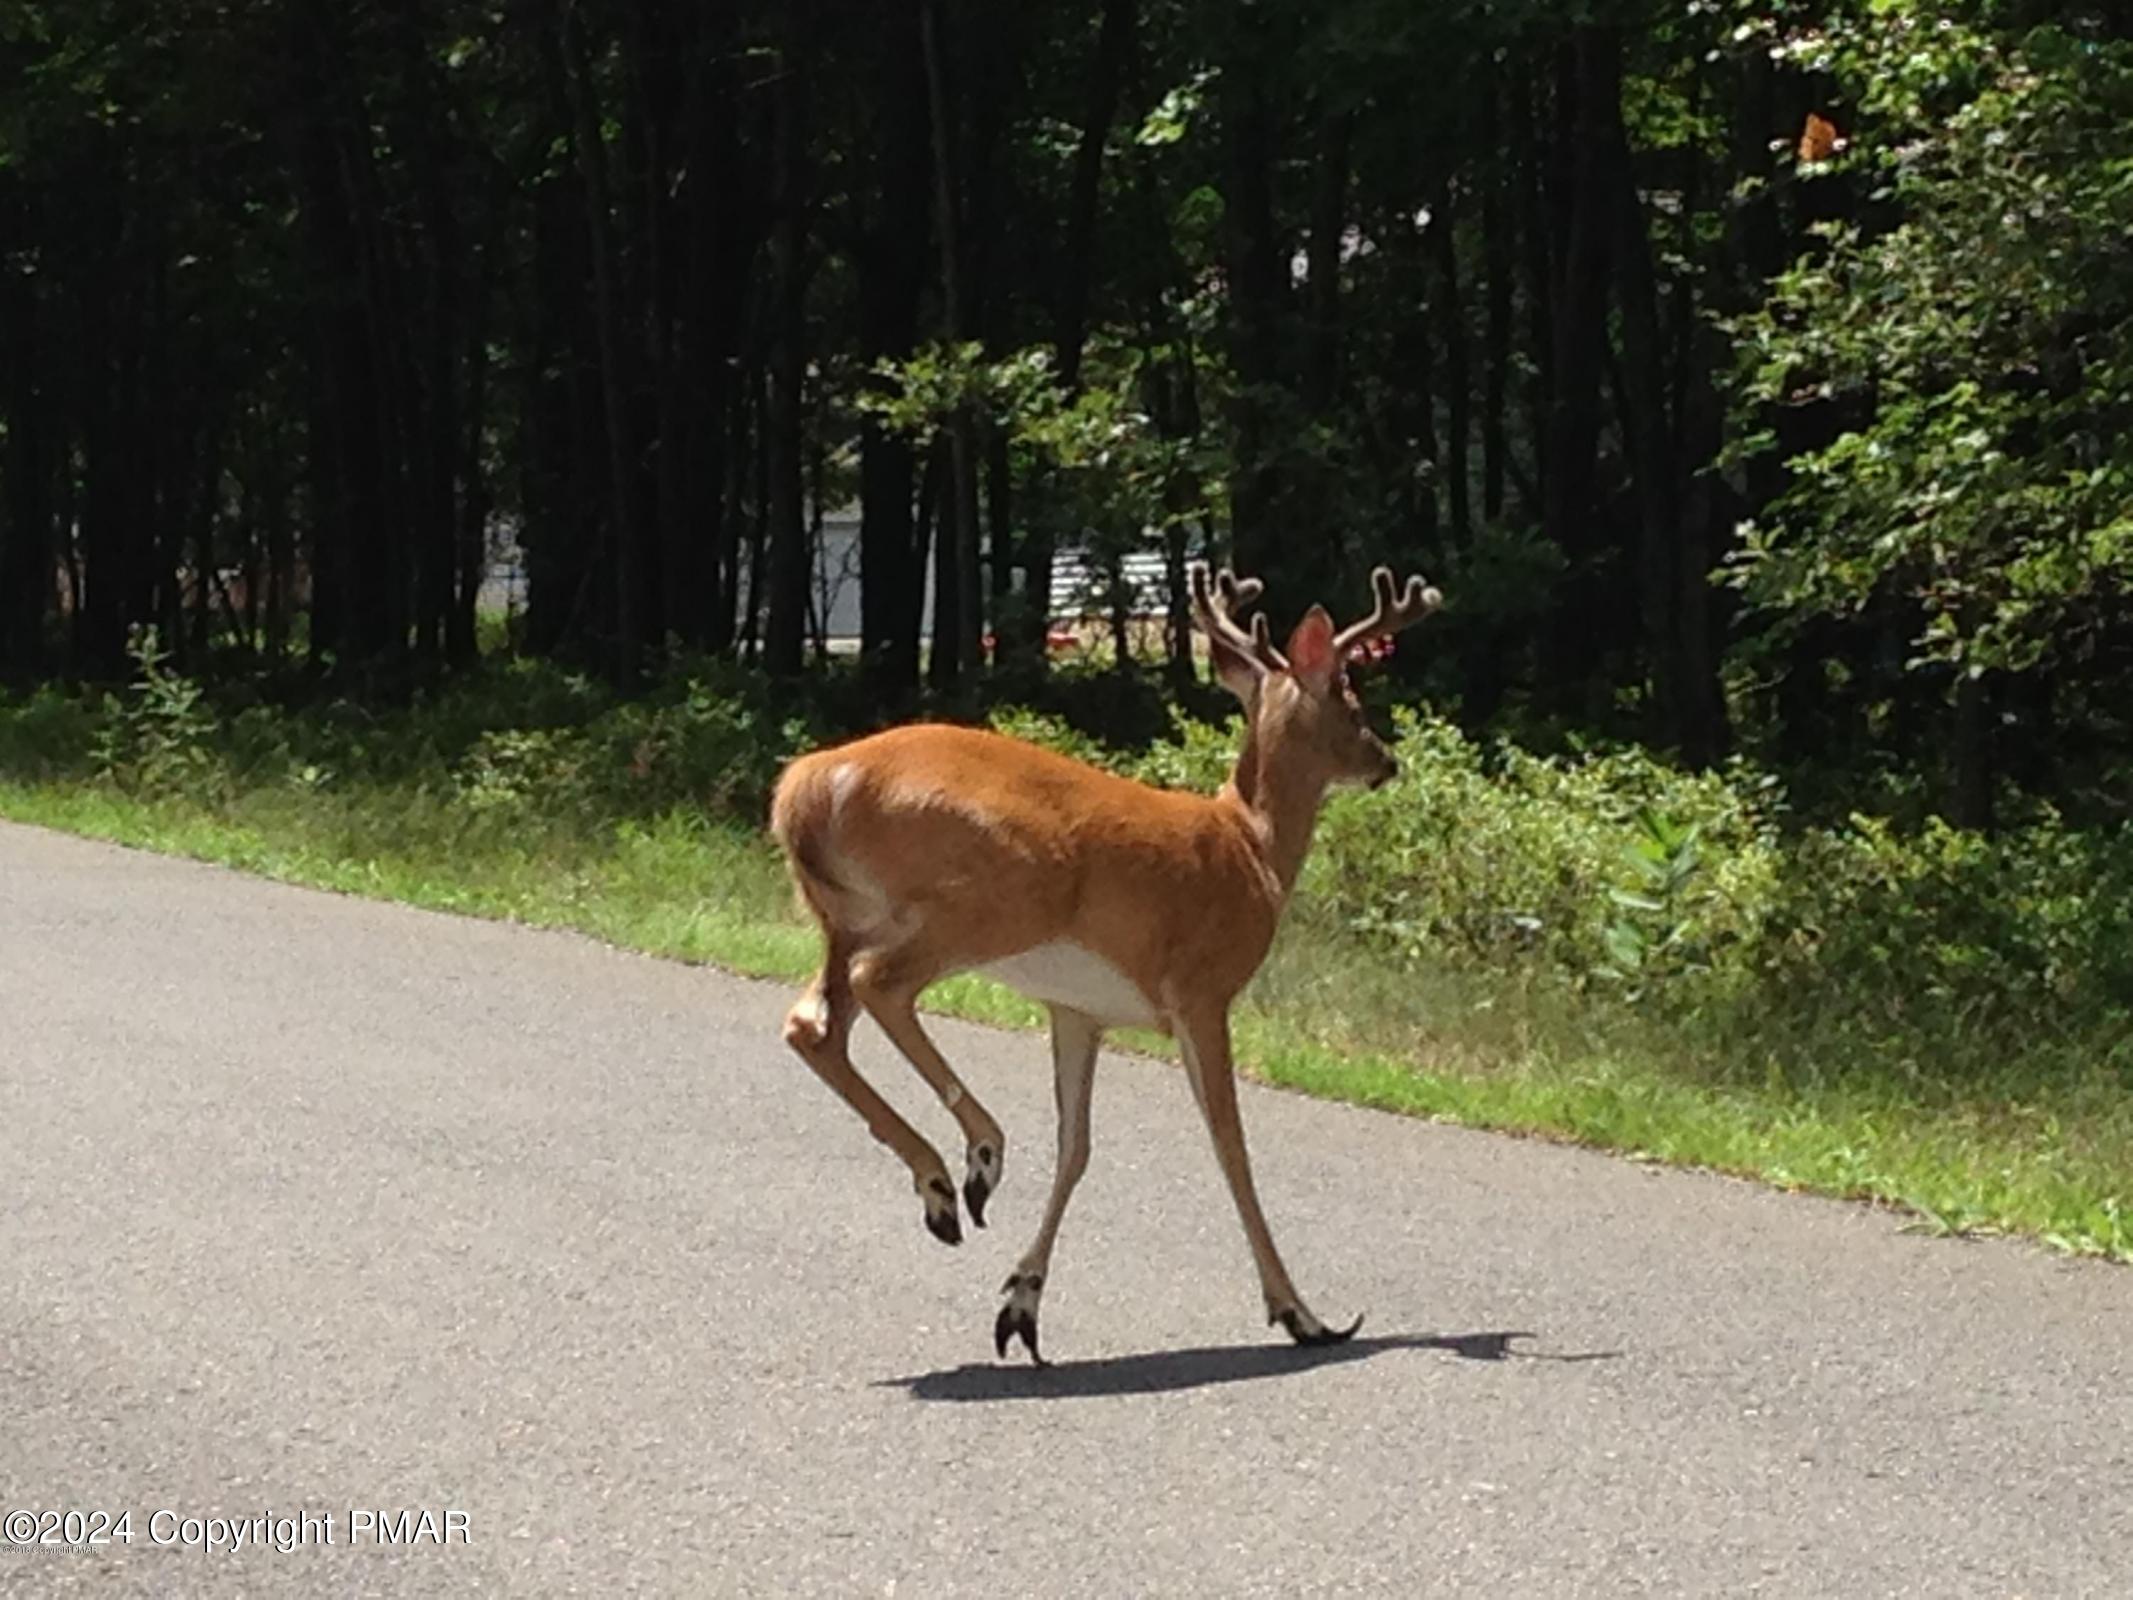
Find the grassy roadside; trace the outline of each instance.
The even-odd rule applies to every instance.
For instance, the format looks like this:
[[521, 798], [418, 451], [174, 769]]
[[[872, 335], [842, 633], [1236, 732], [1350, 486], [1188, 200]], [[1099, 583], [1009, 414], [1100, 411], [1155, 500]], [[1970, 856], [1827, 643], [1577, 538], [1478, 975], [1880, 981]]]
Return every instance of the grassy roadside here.
[[[2027, 1094], [1938, 1092], [1894, 1074], [1740, 1075], [1707, 1059], [1723, 1040], [1675, 1037], [1506, 976], [1398, 964], [1350, 937], [1303, 902], [1238, 1018], [1239, 1054], [1256, 1077], [1297, 1090], [1399, 1112], [1571, 1140], [1654, 1160], [1714, 1168], [1793, 1188], [1907, 1206], [1930, 1232], [2016, 1231], [2070, 1252], [2133, 1260], [2133, 1097], [2116, 1069], [2036, 1080]], [[813, 932], [796, 918], [780, 868], [758, 832], [681, 808], [589, 828], [467, 803], [418, 778], [337, 783], [243, 782], [209, 795], [135, 793], [95, 777], [52, 771], [0, 780], [0, 817], [235, 867], [290, 882], [583, 933], [632, 949], [768, 977], [800, 979], [816, 960]], [[984, 980], [958, 978], [930, 992], [928, 1008], [997, 1025], [1034, 1026], [1036, 1009]]]

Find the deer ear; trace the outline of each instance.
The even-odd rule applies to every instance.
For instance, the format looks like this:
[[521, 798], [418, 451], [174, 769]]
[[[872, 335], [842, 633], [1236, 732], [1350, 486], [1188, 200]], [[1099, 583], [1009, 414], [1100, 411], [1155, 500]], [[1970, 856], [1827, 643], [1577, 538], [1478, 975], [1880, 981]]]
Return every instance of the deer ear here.
[[1314, 604], [1295, 627], [1284, 653], [1288, 661], [1293, 675], [1314, 691], [1323, 692], [1330, 687], [1338, 669], [1333, 650], [1334, 626], [1331, 617], [1321, 605]]
[[1218, 634], [1210, 634], [1208, 638], [1211, 661], [1219, 681], [1248, 708], [1260, 687], [1263, 670], [1255, 659], [1234, 647]]

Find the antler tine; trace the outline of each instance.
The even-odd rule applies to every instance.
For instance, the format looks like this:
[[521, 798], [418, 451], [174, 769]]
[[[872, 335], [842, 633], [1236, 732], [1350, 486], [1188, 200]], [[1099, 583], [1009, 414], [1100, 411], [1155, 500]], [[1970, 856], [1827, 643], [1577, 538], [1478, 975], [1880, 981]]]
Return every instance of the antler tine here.
[[1396, 590], [1394, 574], [1389, 567], [1380, 566], [1373, 571], [1372, 577], [1375, 605], [1371, 615], [1339, 632], [1333, 645], [1337, 657], [1357, 644], [1375, 638], [1387, 637], [1425, 618], [1442, 605], [1442, 593], [1418, 575], [1410, 575], [1403, 592]]
[[1248, 631], [1237, 619], [1236, 612], [1256, 599], [1263, 590], [1263, 582], [1256, 578], [1239, 578], [1227, 567], [1211, 577], [1207, 564], [1195, 562], [1189, 572], [1192, 606], [1202, 629], [1212, 637], [1219, 637], [1239, 652], [1253, 658], [1269, 670], [1286, 670], [1287, 663], [1273, 645], [1265, 614], [1254, 615]]
[[1217, 587], [1227, 608], [1233, 616], [1236, 610], [1255, 601], [1264, 590], [1263, 581], [1256, 577], [1240, 578], [1230, 569], [1225, 568], [1216, 576]]

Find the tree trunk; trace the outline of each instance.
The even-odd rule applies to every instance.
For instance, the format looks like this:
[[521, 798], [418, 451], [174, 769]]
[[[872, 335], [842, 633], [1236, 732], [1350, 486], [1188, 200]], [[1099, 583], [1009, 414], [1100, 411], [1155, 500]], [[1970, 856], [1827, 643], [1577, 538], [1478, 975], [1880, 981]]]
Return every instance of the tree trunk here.
[[291, 56], [297, 89], [292, 178], [304, 242], [310, 303], [306, 319], [307, 464], [310, 470], [307, 537], [313, 596], [309, 644], [314, 664], [330, 658], [343, 668], [360, 667], [382, 654], [390, 637], [380, 560], [392, 531], [382, 482], [387, 469], [379, 426], [381, 377], [370, 332], [368, 244], [350, 185], [364, 159], [351, 152], [338, 23], [331, 9], [308, 0], [290, 9]]
[[682, 8], [688, 58], [676, 180], [679, 326], [673, 336], [675, 436], [661, 444], [677, 456], [678, 500], [662, 540], [669, 624], [686, 647], [719, 651], [731, 641], [734, 605], [728, 482], [735, 472], [732, 417], [747, 409], [736, 401], [740, 338], [753, 264], [766, 222], [764, 195], [742, 155], [737, 125], [736, 14], [729, 5]]
[[1508, 107], [1509, 139], [1516, 184], [1520, 270], [1528, 316], [1527, 347], [1533, 367], [1526, 389], [1527, 433], [1534, 456], [1536, 502], [1530, 510], [1546, 518], [1545, 486], [1550, 479], [1549, 438], [1554, 393], [1556, 265], [1550, 214], [1548, 164], [1536, 129], [1543, 112], [1534, 68], [1522, 64], [1512, 75]]
[[752, 666], [759, 662], [763, 634], [764, 604], [767, 585], [767, 542], [772, 494], [772, 434], [769, 362], [759, 362], [752, 373], [754, 426], [752, 459], [755, 490], [749, 523], [746, 596], [740, 614], [740, 639], [742, 659]]
[[1677, 412], [1682, 416], [1681, 458], [1697, 464], [1679, 501], [1680, 532], [1673, 578], [1676, 588], [1677, 637], [1680, 654], [1680, 743], [1684, 758], [1695, 767], [1710, 767], [1722, 758], [1733, 741], [1722, 676], [1725, 615], [1711, 576], [1745, 510], [1715, 463], [1723, 441], [1724, 404], [1711, 379], [1711, 368], [1699, 368]]
[[1190, 611], [1187, 562], [1189, 530], [1183, 522], [1175, 522], [1165, 530], [1165, 557], [1167, 608], [1168, 667], [1173, 691], [1181, 692], [1190, 687], [1194, 679], [1193, 626]]
[[[874, 157], [875, 212], [856, 259], [860, 350], [867, 370], [907, 359], [915, 347], [929, 241], [931, 158], [925, 57], [915, 13], [892, 6], [881, 11], [874, 93], [881, 124]], [[909, 442], [870, 419], [861, 420], [861, 656], [870, 677], [892, 696], [916, 690], [920, 655], [918, 607], [926, 584], [913, 516], [917, 463]]]
[[1345, 110], [1322, 117], [1318, 133], [1310, 231], [1307, 248], [1306, 333], [1303, 398], [1314, 417], [1325, 419], [1333, 409], [1339, 374], [1341, 273], [1353, 116]]
[[[1061, 387], [1070, 398], [1079, 392], [1086, 336], [1095, 233], [1105, 148], [1122, 84], [1135, 51], [1140, 0], [1105, 0], [1074, 159], [1061, 255], [1054, 323], [1055, 361]], [[1031, 520], [1022, 537], [1025, 578], [1025, 624], [1019, 645], [1038, 666], [1048, 661], [1049, 601], [1055, 557], [1055, 531], [1051, 519], [1041, 514]]]
[[996, 655], [1003, 642], [997, 637], [1003, 613], [1013, 611], [1012, 582], [1016, 553], [1012, 468], [1006, 432], [993, 428], [985, 439], [985, 506], [989, 559], [989, 575], [995, 636], [993, 646]]
[[1232, 418], [1234, 447], [1230, 494], [1235, 561], [1240, 571], [1262, 577], [1277, 605], [1300, 606], [1291, 568], [1306, 564], [1284, 555], [1278, 518], [1276, 470], [1272, 459], [1280, 426], [1279, 324], [1284, 311], [1286, 262], [1275, 220], [1272, 171], [1277, 145], [1276, 117], [1268, 92], [1264, 17], [1239, 15], [1234, 22], [1232, 49], [1221, 76], [1219, 100], [1225, 181], [1224, 242], [1231, 363], [1236, 376]]
[[1560, 58], [1558, 116], [1568, 116], [1570, 173], [1567, 193], [1558, 197], [1565, 232], [1554, 296], [1553, 390], [1548, 418], [1543, 527], [1569, 566], [1553, 624], [1543, 636], [1548, 686], [1558, 706], [1584, 706], [1597, 688], [1594, 678], [1606, 617], [1592, 577], [1600, 391], [1606, 357], [1606, 304], [1610, 286], [1610, 243], [1619, 230], [1619, 206], [1607, 188], [1605, 131], [1609, 117], [1619, 114], [1621, 43], [1616, 32], [1597, 27], [1582, 29]]
[[[753, 526], [747, 507], [747, 487], [757, 452], [752, 448], [751, 423], [761, 415], [754, 399], [760, 387], [759, 362], [744, 367], [736, 377], [728, 407], [724, 476], [719, 488], [722, 502], [714, 549], [718, 605], [710, 618], [709, 649], [720, 654], [732, 649], [742, 634], [743, 569], [742, 540], [744, 526]], [[747, 565], [751, 575], [757, 570], [751, 562]]]
[[[977, 452], [972, 423], [966, 410], [958, 408], [949, 425], [952, 488], [942, 520], [942, 575], [952, 577], [952, 594], [937, 582], [933, 635], [933, 682], [944, 685], [958, 681], [966, 665], [974, 672], [982, 665], [982, 597], [979, 568]], [[973, 331], [962, 272], [955, 151], [957, 125], [952, 119], [936, 0], [921, 0], [921, 21], [935, 157], [936, 220], [947, 326], [951, 339], [966, 340]]]
[[475, 301], [470, 309], [463, 360], [464, 376], [460, 417], [446, 420], [459, 430], [460, 487], [450, 609], [445, 630], [445, 659], [453, 666], [471, 665], [478, 653], [477, 608], [487, 568], [487, 529], [492, 500], [482, 452], [488, 404], [489, 348], [489, 314], [494, 292], [493, 247], [486, 247], [475, 281]]
[[1679, 748], [1682, 731], [1682, 665], [1677, 637], [1676, 543], [1680, 527], [1678, 498], [1681, 476], [1665, 371], [1667, 354], [1661, 334], [1657, 283], [1648, 229], [1617, 104], [1599, 107], [1604, 180], [1617, 224], [1615, 289], [1622, 339], [1619, 421], [1628, 447], [1639, 518], [1636, 568], [1639, 623], [1644, 660], [1651, 687], [1644, 738], [1654, 746]]
[[1070, 396], [1078, 391], [1085, 339], [1094, 238], [1105, 146], [1115, 113], [1120, 86], [1135, 45], [1140, 0], [1104, 0], [1095, 58], [1090, 71], [1086, 107], [1075, 151], [1062, 252], [1054, 334], [1057, 370], [1062, 387]]
[[945, 438], [938, 443], [932, 478], [931, 506], [935, 526], [933, 612], [927, 675], [929, 684], [938, 691], [953, 688], [959, 680], [960, 627], [943, 620], [960, 616], [962, 572], [955, 521], [955, 500], [958, 486], [953, 438]]
[[571, 120], [571, 140], [583, 192], [586, 232], [594, 282], [594, 310], [606, 444], [607, 506], [614, 626], [610, 670], [618, 681], [632, 681], [644, 666], [644, 645], [638, 590], [641, 580], [631, 486], [633, 449], [621, 319], [621, 283], [607, 160], [588, 45], [576, 0], [556, 0], [555, 33]]
[[[262, 624], [266, 657], [271, 667], [278, 669], [286, 663], [291, 618], [295, 611], [295, 542], [291, 530], [288, 486], [278, 467], [268, 468], [261, 498], [263, 506], [266, 579]], [[272, 452], [281, 443], [269, 428], [264, 447]], [[269, 420], [263, 409], [262, 426], [266, 428]]]
[[1506, 459], [1506, 407], [1509, 384], [1514, 283], [1512, 225], [1507, 206], [1506, 158], [1502, 146], [1503, 77], [1492, 61], [1483, 95], [1482, 145], [1488, 153], [1484, 182], [1482, 226], [1486, 297], [1485, 370], [1482, 415], [1482, 507], [1484, 519], [1493, 524], [1502, 517], [1505, 499]]
[[[523, 510], [520, 538], [528, 584], [523, 646], [534, 656], [582, 655], [598, 568], [595, 532], [602, 524], [601, 405], [587, 304], [590, 273], [581, 186], [569, 167], [555, 171], [535, 192], [531, 229], [531, 306], [522, 408], [519, 496]], [[560, 50], [546, 44], [542, 50], [549, 89], [536, 135], [544, 145], [569, 141], [568, 95], [561, 83]], [[543, 39], [552, 41], [552, 29], [543, 26]]]
[[0, 617], [0, 678], [34, 682], [46, 668], [45, 628], [54, 581], [53, 423], [64, 425], [50, 396], [40, 340], [41, 322], [33, 278], [10, 272], [0, 284], [0, 368], [6, 388], [0, 395], [0, 422], [4, 422], [5, 451], [0, 453]]
[[805, 339], [806, 122], [804, 20], [789, 16], [782, 42], [774, 112], [774, 164], [777, 201], [770, 243], [772, 298], [768, 431], [769, 613], [766, 634], [766, 663], [773, 676], [794, 677], [802, 670], [808, 582], [803, 482]]
[[1464, 548], [1471, 539], [1469, 464], [1471, 399], [1466, 318], [1458, 265], [1455, 200], [1458, 193], [1456, 181], [1447, 177], [1430, 230], [1441, 301], [1438, 340], [1443, 353], [1443, 388], [1445, 393], [1447, 435], [1441, 474], [1448, 488], [1449, 540], [1454, 548]]
[[[632, 0], [621, 16], [622, 165], [617, 197], [620, 227], [634, 265], [625, 299], [624, 329], [640, 379], [632, 398], [632, 418], [640, 444], [633, 472], [640, 504], [637, 608], [650, 658], [662, 661], [670, 635], [678, 636], [676, 610], [686, 591], [691, 532], [687, 522], [684, 384], [678, 351], [685, 251], [683, 185], [686, 173], [681, 123], [692, 57], [687, 27], [695, 15], [657, 0]], [[713, 19], [727, 8], [709, 5], [701, 13]]]

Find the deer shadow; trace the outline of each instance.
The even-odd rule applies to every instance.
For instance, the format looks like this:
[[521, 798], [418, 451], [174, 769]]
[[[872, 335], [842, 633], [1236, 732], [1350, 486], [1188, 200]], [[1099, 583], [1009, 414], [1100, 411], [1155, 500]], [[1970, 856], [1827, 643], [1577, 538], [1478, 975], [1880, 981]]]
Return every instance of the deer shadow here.
[[1311, 1370], [1365, 1360], [1395, 1350], [1443, 1351], [1467, 1360], [1498, 1362], [1508, 1360], [1581, 1362], [1617, 1359], [1619, 1351], [1560, 1353], [1518, 1350], [1513, 1342], [1536, 1337], [1521, 1331], [1359, 1337], [1337, 1345], [1310, 1347], [1271, 1343], [1191, 1348], [1055, 1363], [1041, 1368], [1022, 1364], [969, 1364], [913, 1376], [878, 1380], [873, 1387], [905, 1389], [914, 1400], [956, 1402], [1088, 1398], [1172, 1392], [1240, 1382], [1277, 1379]]

